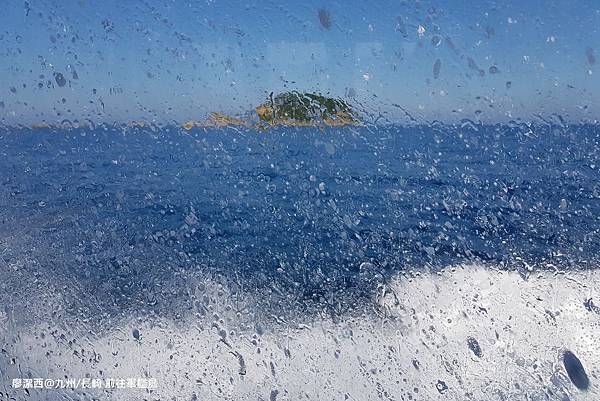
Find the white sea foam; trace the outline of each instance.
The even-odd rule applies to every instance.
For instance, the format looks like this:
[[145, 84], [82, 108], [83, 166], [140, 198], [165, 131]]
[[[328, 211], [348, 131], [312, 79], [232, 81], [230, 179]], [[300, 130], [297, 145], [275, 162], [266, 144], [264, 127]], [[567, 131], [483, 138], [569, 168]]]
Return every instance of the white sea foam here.
[[[492, 270], [471, 266], [462, 266], [439, 273], [424, 273], [413, 276], [399, 276], [380, 292], [374, 305], [374, 314], [356, 318], [342, 317], [335, 323], [328, 318], [307, 320], [303, 325], [282, 323], [258, 332], [246, 330], [231, 332], [223, 316], [196, 320], [190, 315], [179, 321], [141, 322], [137, 320], [99, 336], [83, 333], [70, 343], [71, 337], [62, 338], [46, 323], [14, 332], [0, 331], [4, 350], [1, 388], [18, 399], [25, 398], [23, 390], [10, 390], [10, 378], [30, 374], [34, 377], [152, 377], [158, 379], [158, 389], [150, 394], [140, 390], [87, 391], [88, 399], [115, 400], [153, 399], [202, 400], [388, 400], [569, 400], [599, 399], [598, 378], [600, 371], [600, 315], [583, 305], [586, 298], [599, 299], [600, 272], [590, 271], [561, 274], [539, 272], [524, 280], [518, 273]], [[569, 380], [562, 362], [562, 351], [572, 350], [582, 361], [591, 382], [588, 391], [580, 391]], [[31, 400], [46, 400], [51, 390], [32, 390]], [[466, 345], [469, 337], [477, 340], [482, 356], [478, 356]], [[139, 341], [131, 334], [134, 327], [140, 331]], [[61, 394], [66, 400], [73, 396], [72, 391]], [[16, 357], [15, 364], [5, 364], [9, 357]], [[227, 313], [225, 308], [212, 314]]]

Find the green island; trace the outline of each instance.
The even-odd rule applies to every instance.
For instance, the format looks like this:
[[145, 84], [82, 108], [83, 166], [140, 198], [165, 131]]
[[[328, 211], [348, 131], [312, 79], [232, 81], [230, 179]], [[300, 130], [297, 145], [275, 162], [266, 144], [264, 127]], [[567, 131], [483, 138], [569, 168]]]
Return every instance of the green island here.
[[278, 94], [274, 98], [272, 93], [268, 100], [255, 109], [260, 120], [271, 125], [306, 125], [310, 126], [322, 124], [327, 125], [354, 125], [358, 123], [354, 116], [350, 106], [343, 100], [324, 96], [320, 94], [308, 93], [302, 93], [295, 91]]
[[247, 119], [230, 117], [222, 113], [214, 112], [204, 122], [188, 121], [182, 127], [189, 130], [195, 127], [211, 127], [244, 126], [263, 129], [275, 126], [304, 126], [308, 127], [357, 125], [361, 124], [351, 107], [346, 101], [338, 98], [327, 97], [317, 93], [304, 93], [296, 91], [289, 91], [274, 96], [272, 92], [266, 101], [255, 108], [256, 115], [251, 115]]

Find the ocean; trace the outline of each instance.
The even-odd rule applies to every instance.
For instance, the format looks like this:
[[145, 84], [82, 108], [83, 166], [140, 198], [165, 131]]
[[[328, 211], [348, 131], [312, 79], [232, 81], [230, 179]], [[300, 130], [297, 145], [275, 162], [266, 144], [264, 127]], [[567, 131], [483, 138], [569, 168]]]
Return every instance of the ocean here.
[[[280, 127], [264, 131], [242, 128], [198, 128], [188, 131], [169, 126], [130, 127], [0, 128], [0, 399], [129, 400], [372, 400], [578, 400], [598, 398], [600, 297], [598, 292], [600, 247], [600, 129], [592, 124], [481, 124], [466, 120], [453, 125], [304, 128]], [[157, 389], [66, 389], [55, 392], [35, 388], [14, 393], [8, 385], [14, 377], [65, 377], [143, 377], [157, 379]], [[589, 379], [589, 387], [579, 389], [565, 372], [563, 355], [567, 349], [579, 357]]]

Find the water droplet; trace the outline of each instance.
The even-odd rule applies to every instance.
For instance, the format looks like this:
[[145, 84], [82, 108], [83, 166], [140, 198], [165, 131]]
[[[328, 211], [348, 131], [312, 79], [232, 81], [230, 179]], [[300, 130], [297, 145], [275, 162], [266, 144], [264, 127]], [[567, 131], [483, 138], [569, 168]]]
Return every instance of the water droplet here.
[[438, 79], [440, 74], [441, 66], [441, 61], [442, 60], [438, 59], [434, 62], [433, 69], [433, 75], [434, 79]]
[[563, 363], [568, 374], [569, 378], [574, 385], [581, 390], [586, 390], [589, 386], [589, 379], [585, 370], [581, 362], [577, 356], [570, 351], [566, 351], [563, 355]]
[[328, 30], [330, 29], [332, 24], [331, 21], [331, 17], [329, 11], [323, 8], [318, 11], [318, 15], [319, 21], [322, 27]]
[[477, 357], [481, 358], [483, 354], [480, 346], [478, 342], [475, 338], [471, 337], [467, 337], [467, 344], [469, 348], [473, 353]]
[[64, 87], [66, 84], [66, 80], [63, 75], [62, 73], [58, 72], [59, 73], [54, 73], [54, 77], [56, 82], [59, 87]]

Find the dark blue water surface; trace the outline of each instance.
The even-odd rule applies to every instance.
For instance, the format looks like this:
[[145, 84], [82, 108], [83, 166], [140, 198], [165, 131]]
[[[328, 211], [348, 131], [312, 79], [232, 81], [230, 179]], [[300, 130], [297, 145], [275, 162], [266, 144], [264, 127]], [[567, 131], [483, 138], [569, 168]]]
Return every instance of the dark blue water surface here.
[[[597, 268], [600, 245], [600, 132], [597, 126], [483, 126], [470, 124], [460, 127], [403, 127], [312, 129], [279, 128], [267, 131], [219, 129], [185, 131], [175, 128], [18, 129], [0, 130], [0, 262], [6, 266], [25, 260], [19, 270], [4, 269], [7, 283], [29, 280], [34, 287], [50, 275], [63, 284], [70, 307], [86, 313], [131, 307], [160, 310], [164, 282], [177, 283], [181, 271], [198, 270], [212, 273], [240, 289], [258, 291], [265, 303], [307, 305], [312, 301], [338, 308], [353, 307], [375, 282], [402, 270], [437, 269], [465, 261], [528, 273], [539, 268], [560, 270]], [[352, 301], [330, 300], [339, 293]]]

